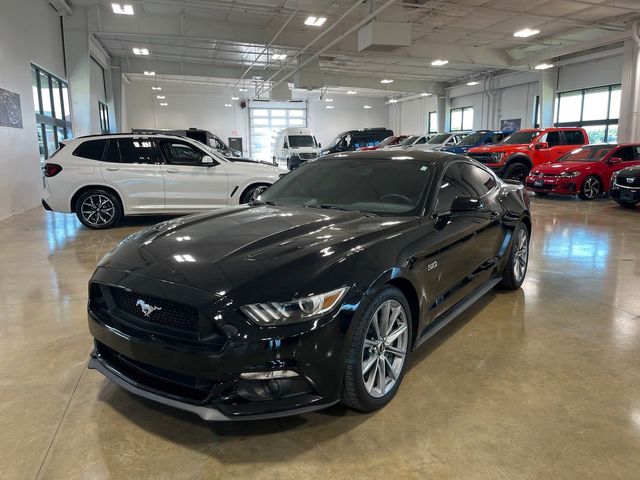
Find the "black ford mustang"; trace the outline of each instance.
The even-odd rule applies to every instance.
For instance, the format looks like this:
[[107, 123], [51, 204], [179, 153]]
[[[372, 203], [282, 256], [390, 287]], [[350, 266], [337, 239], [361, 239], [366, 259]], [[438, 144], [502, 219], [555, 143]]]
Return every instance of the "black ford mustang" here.
[[372, 151], [333, 155], [307, 164], [285, 176], [248, 205], [169, 220], [128, 237], [101, 261], [89, 284], [89, 325], [96, 342], [90, 365], [121, 386], [138, 395], [196, 413], [208, 420], [264, 418], [312, 411], [340, 402], [364, 412], [378, 409], [391, 400], [400, 385], [410, 352], [497, 284], [509, 289], [519, 288], [526, 274], [531, 224], [528, 199], [522, 186], [506, 183], [483, 166], [463, 156], [446, 153]]

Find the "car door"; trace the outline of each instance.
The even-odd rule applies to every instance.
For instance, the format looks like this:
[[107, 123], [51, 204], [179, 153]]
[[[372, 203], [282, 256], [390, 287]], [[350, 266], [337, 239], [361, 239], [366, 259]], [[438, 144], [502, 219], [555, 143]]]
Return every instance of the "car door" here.
[[159, 139], [159, 145], [166, 162], [162, 167], [165, 181], [165, 203], [168, 210], [178, 212], [187, 212], [226, 207], [228, 203], [228, 189], [227, 174], [223, 164], [214, 159], [212, 164], [203, 164], [202, 159], [209, 156], [191, 143], [176, 139]]
[[113, 138], [109, 140], [104, 160], [100, 166], [102, 176], [105, 182], [113, 186], [123, 197], [126, 213], [150, 213], [163, 211], [165, 207], [164, 190], [164, 180], [162, 168], [163, 159], [154, 140], [144, 137], [131, 137], [129, 138]]
[[547, 148], [537, 148], [537, 155], [540, 161], [536, 164], [546, 163], [555, 161], [574, 147], [569, 148], [568, 151], [561, 131], [553, 131], [545, 133], [540, 138], [536, 144], [547, 143]]
[[[488, 279], [496, 260], [501, 241], [499, 214], [490, 193], [496, 189], [497, 181], [494, 175], [480, 167], [464, 162], [456, 162], [448, 166], [439, 184], [435, 201], [431, 211], [431, 223], [429, 236], [434, 239], [422, 261], [422, 265], [417, 269], [424, 285], [431, 286], [430, 296], [433, 300], [428, 317], [432, 320], [443, 314]], [[452, 202], [458, 197], [468, 197], [477, 198], [482, 205], [477, 211], [460, 213], [451, 213]]]

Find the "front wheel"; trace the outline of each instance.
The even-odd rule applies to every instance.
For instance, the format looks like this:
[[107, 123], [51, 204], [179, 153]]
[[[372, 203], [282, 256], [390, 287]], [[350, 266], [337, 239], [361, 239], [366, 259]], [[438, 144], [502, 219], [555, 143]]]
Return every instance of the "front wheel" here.
[[412, 320], [409, 306], [405, 297], [396, 287], [388, 286], [375, 296], [357, 320], [347, 358], [342, 395], [342, 401], [345, 405], [361, 411], [370, 412], [381, 408], [391, 401], [397, 391], [404, 375], [412, 338]]
[[505, 266], [502, 280], [500, 286], [506, 289], [513, 290], [519, 289], [525, 278], [528, 266], [529, 248], [529, 240], [530, 236], [527, 226], [521, 223], [516, 228], [513, 234], [513, 243]]
[[598, 177], [594, 176], [590, 176], [585, 179], [582, 185], [578, 194], [578, 197], [583, 200], [592, 200], [596, 198], [602, 191], [602, 183]]
[[523, 163], [519, 162], [513, 162], [507, 166], [504, 172], [503, 177], [507, 179], [516, 180], [523, 183], [530, 171], [529, 167]]
[[117, 196], [108, 190], [98, 189], [89, 190], [81, 194], [76, 203], [75, 210], [78, 218], [82, 224], [91, 229], [105, 229], [113, 227], [119, 223], [123, 215], [123, 211], [122, 204]]

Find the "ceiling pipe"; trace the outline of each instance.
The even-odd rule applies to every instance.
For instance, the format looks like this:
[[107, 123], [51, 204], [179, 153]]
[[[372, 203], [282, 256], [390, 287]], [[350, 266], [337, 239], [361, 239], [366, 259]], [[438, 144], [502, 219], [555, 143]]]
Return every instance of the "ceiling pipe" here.
[[[269, 91], [289, 78], [299, 71], [321, 54], [357, 30], [377, 16], [381, 12], [396, 2], [398, 0], [388, 0], [368, 15], [362, 20], [354, 25], [341, 35], [336, 38], [324, 47], [315, 53], [299, 66], [279, 80], [272, 83], [264, 93]], [[358, 2], [348, 10], [341, 18], [342, 18], [361, 3]], [[269, 79], [273, 79], [277, 73]]]

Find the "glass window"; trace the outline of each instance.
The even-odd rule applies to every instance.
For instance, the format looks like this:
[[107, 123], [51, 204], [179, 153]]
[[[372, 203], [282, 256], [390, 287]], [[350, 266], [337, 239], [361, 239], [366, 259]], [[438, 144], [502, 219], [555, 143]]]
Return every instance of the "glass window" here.
[[162, 142], [161, 145], [164, 152], [170, 164], [179, 165], [201, 165], [201, 160], [203, 156], [203, 152], [199, 151], [189, 144], [182, 142]]
[[621, 159], [624, 161], [632, 161], [636, 160], [636, 151], [635, 147], [634, 147], [628, 146], [630, 147], [623, 147], [619, 149], [615, 152], [613, 156]]
[[289, 117], [304, 117], [305, 115], [305, 110], [289, 110]]
[[587, 132], [589, 139], [589, 143], [609, 143], [606, 138], [607, 134], [607, 124], [601, 125], [592, 125], [584, 127]]
[[581, 145], [585, 143], [584, 135], [579, 129], [574, 131], [565, 131], [565, 136], [566, 144], [571, 145]]
[[263, 108], [268, 106], [266, 105], [262, 108], [256, 109], [252, 108], [249, 110], [250, 130], [251, 133], [250, 144], [251, 157], [257, 160], [268, 161], [272, 161], [273, 157], [273, 151], [277, 134], [281, 130], [288, 127], [306, 127], [307, 120], [306, 115], [307, 111], [296, 106], [296, 108]]
[[561, 157], [558, 161], [581, 162], [597, 162], [601, 160], [614, 148], [613, 146], [593, 145], [587, 145], [578, 148]]
[[52, 77], [52, 91], [54, 111], [55, 118], [63, 119], [62, 102], [60, 88], [60, 82], [56, 79]]
[[482, 197], [497, 185], [494, 175], [482, 168], [475, 165], [467, 164], [461, 164], [461, 174], [462, 180], [469, 184], [473, 189], [478, 197]]
[[612, 88], [610, 102], [609, 119], [617, 119], [619, 118], [621, 99], [621, 88], [618, 86]]
[[62, 86], [62, 96], [64, 112], [65, 116], [65, 120], [69, 122], [71, 121], [71, 111], [69, 101], [69, 96], [68, 87], [67, 85], [63, 83]]
[[104, 161], [114, 163], [120, 163], [121, 161], [119, 149], [117, 140], [110, 140], [108, 146], [107, 151], [104, 157]]
[[463, 113], [462, 130], [472, 130], [473, 128], [473, 107], [467, 107], [463, 109]]
[[82, 143], [74, 150], [73, 155], [76, 156], [96, 160], [102, 160], [104, 151], [107, 141], [102, 139], [100, 140], [89, 140]]
[[525, 130], [523, 131], [518, 131], [511, 134], [506, 138], [501, 143], [508, 144], [528, 144], [532, 142], [541, 132], [537, 130]]
[[557, 121], [559, 123], [574, 122], [580, 122], [581, 118], [582, 98], [582, 91], [576, 92], [559, 93]]
[[437, 120], [437, 112], [433, 111], [434, 112], [429, 112], [428, 117], [428, 133], [437, 133], [438, 129]]
[[617, 143], [618, 128], [618, 124], [613, 124], [608, 127], [607, 131], [607, 135], [606, 142], [609, 143]]
[[451, 109], [450, 130], [452, 131], [471, 130], [473, 127], [473, 107], [464, 107], [462, 108]]
[[34, 106], [35, 113], [37, 114], [41, 113], [39, 94], [38, 79], [38, 71], [32, 68], [32, 87]]
[[50, 90], [49, 81], [49, 77], [44, 73], [40, 71], [40, 90], [42, 102], [42, 114], [46, 116], [52, 116], [51, 94]]
[[451, 211], [453, 201], [458, 197], [478, 197], [477, 193], [467, 181], [463, 177], [463, 163], [456, 163], [449, 166], [446, 171], [439, 188], [436, 201], [436, 205], [435, 212], [442, 213]]
[[145, 139], [118, 139], [119, 148], [121, 157], [123, 163], [132, 163], [155, 164], [162, 163], [160, 156], [155, 144], [151, 140]]
[[47, 158], [53, 154], [58, 148], [56, 136], [56, 130], [55, 132], [56, 127], [52, 125], [45, 125], [45, 141], [47, 156]]
[[106, 134], [110, 133], [109, 119], [108, 106], [100, 101], [98, 103], [99, 111], [99, 115], [101, 131], [102, 134]]
[[582, 117], [583, 122], [584, 121], [607, 119], [609, 104], [609, 87], [587, 90], [584, 97], [584, 107]]
[[315, 147], [316, 145], [314, 137], [310, 135], [288, 135], [288, 141], [290, 148], [309, 147]]
[[270, 112], [271, 117], [282, 117], [287, 116], [287, 112], [286, 110], [274, 109]]
[[462, 109], [452, 109], [451, 112], [451, 116], [450, 129], [451, 131], [455, 131], [462, 130]]
[[44, 163], [47, 158], [45, 146], [44, 141], [44, 134], [43, 132], [44, 128], [44, 124], [38, 124], [37, 127], [37, 134], [39, 146], [39, 150], [41, 163]]

